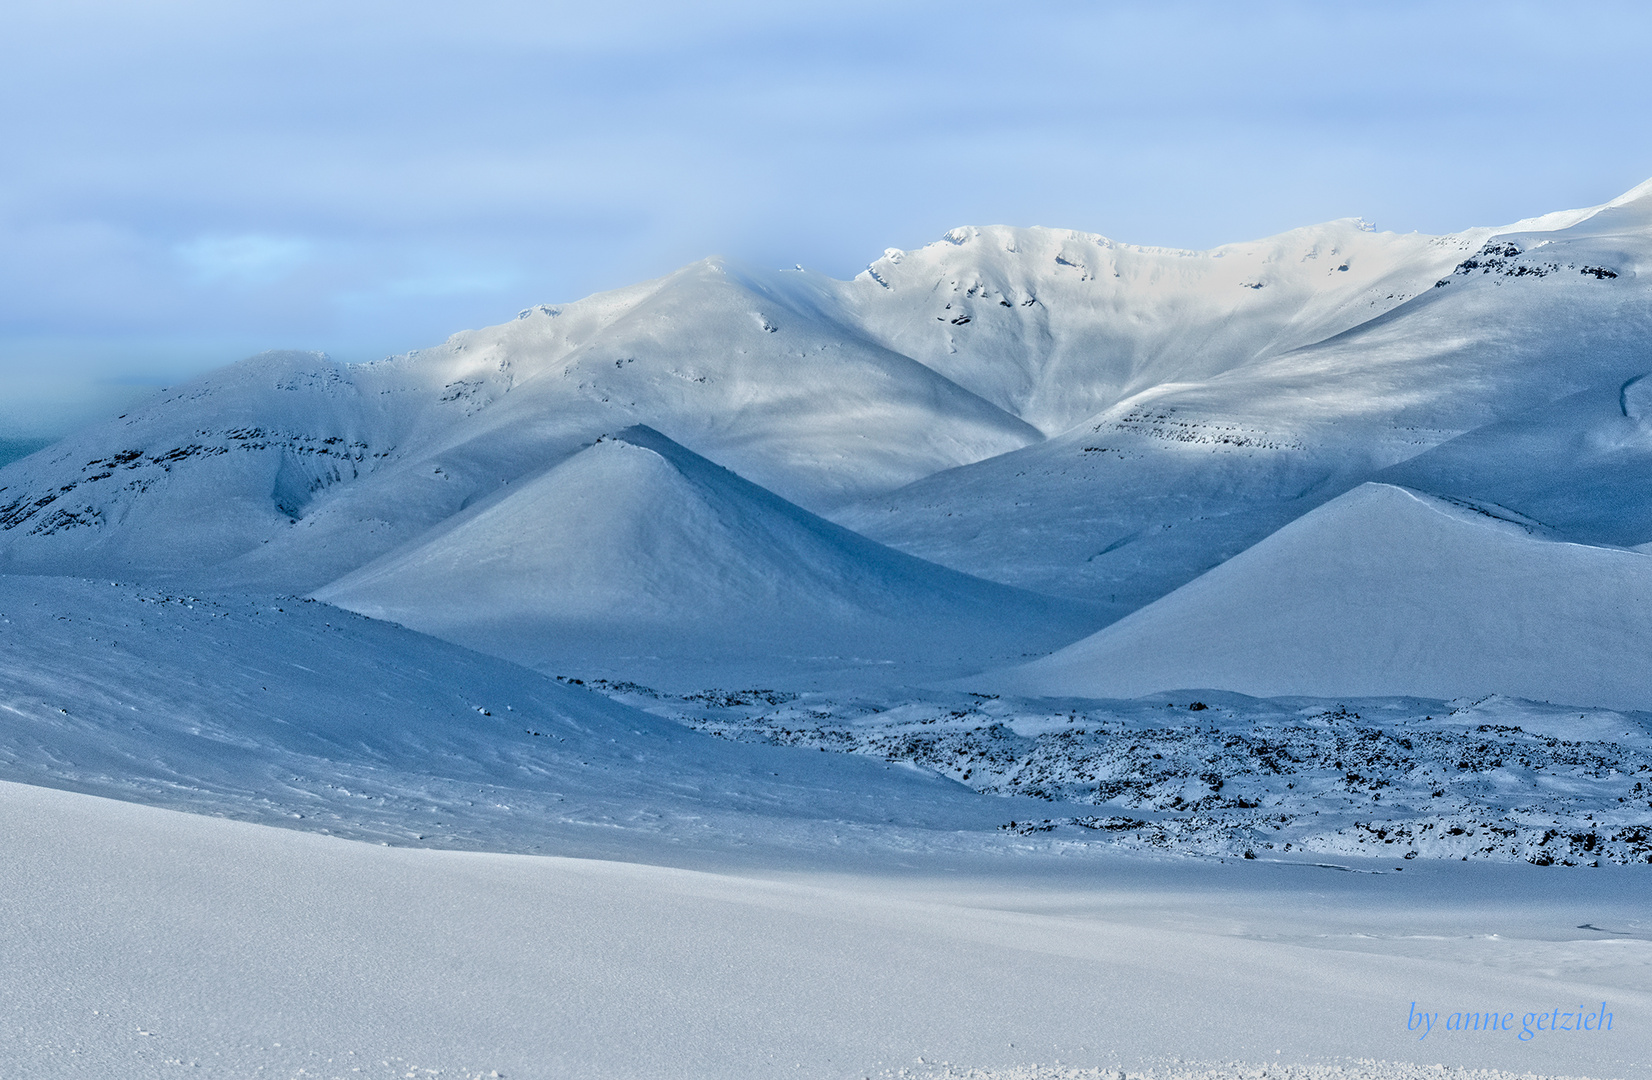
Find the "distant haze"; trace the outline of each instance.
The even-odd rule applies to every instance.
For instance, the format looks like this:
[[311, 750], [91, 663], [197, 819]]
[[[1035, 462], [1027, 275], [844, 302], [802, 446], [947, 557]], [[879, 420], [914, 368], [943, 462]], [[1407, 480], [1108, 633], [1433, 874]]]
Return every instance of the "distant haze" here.
[[1608, 2], [1566, 12], [1538, 3], [1206, 4], [756, 3], [390, 3], [17, 2], [0, 39], [0, 133], [8, 149], [0, 200], [0, 444], [42, 439], [122, 409], [151, 388], [267, 348], [306, 348], [358, 361], [441, 341], [454, 330], [498, 323], [533, 302], [562, 301], [660, 274], [706, 254], [850, 276], [891, 246], [914, 248], [958, 224], [1050, 224], [1142, 243], [1202, 248], [1357, 214], [1388, 230], [1442, 232], [1605, 201], [1652, 175], [1652, 116], [1625, 86], [1652, 47], [1652, 9]]
[[47, 439], [28, 439], [24, 440], [0, 440], [0, 466], [15, 460], [24, 457], [49, 444]]

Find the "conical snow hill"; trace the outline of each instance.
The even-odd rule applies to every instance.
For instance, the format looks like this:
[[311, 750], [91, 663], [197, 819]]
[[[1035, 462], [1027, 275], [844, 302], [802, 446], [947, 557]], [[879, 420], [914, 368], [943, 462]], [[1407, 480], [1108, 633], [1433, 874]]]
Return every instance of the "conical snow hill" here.
[[1181, 688], [1223, 689], [1261, 696], [1410, 695], [1445, 699], [1499, 693], [1569, 704], [1644, 709], [1652, 703], [1652, 557], [1635, 551], [1552, 541], [1527, 522], [1372, 482], [1321, 506], [1202, 576], [1079, 643], [989, 680], [997, 688], [1044, 695], [1130, 697]]
[[762, 677], [770, 685], [810, 673], [840, 671], [902, 680], [975, 671], [1054, 648], [1080, 637], [1100, 622], [1088, 608], [976, 579], [894, 551], [823, 520], [687, 450], [647, 427], [633, 427], [593, 445], [410, 548], [392, 553], [317, 591], [316, 598], [553, 672], [644, 677], [669, 685], [677, 674], [691, 682]]

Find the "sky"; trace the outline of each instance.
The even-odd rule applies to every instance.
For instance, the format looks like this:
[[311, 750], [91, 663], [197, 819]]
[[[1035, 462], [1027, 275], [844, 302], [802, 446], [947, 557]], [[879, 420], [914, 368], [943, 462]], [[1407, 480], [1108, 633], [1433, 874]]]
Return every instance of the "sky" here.
[[354, 363], [437, 343], [456, 330], [504, 322], [532, 303], [564, 301], [662, 274], [708, 254], [851, 277], [889, 247], [916, 248], [960, 224], [1038, 224], [1097, 232], [1125, 242], [1203, 248], [1355, 215], [1386, 229], [1438, 233], [1605, 201], [1652, 176], [1652, 114], [1638, 88], [1652, 44], [1652, 6], [1627, 3], [1388, 3], [821, 2], [408, 0], [7, 0], [0, 32], [0, 441], [50, 438], [106, 415], [156, 387], [269, 348], [315, 349]]

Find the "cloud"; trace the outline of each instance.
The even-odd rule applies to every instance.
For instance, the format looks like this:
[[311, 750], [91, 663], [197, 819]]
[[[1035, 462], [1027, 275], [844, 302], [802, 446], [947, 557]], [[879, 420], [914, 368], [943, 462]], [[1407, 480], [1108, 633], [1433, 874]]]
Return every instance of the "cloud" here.
[[176, 246], [175, 253], [193, 272], [197, 280], [208, 283], [268, 284], [282, 280], [313, 259], [315, 247], [310, 241], [299, 238], [243, 234], [226, 236], [202, 236]]

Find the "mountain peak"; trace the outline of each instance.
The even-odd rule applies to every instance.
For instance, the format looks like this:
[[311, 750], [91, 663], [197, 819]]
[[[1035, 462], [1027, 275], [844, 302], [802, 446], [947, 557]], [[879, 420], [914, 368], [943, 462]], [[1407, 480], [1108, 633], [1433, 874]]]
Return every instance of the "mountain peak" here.
[[317, 591], [318, 599], [548, 670], [577, 663], [590, 671], [629, 657], [633, 668], [665, 682], [728, 678], [752, 669], [773, 677], [871, 665], [889, 675], [986, 667], [991, 657], [1045, 649], [1074, 638], [1098, 621], [1084, 608], [976, 579], [886, 548], [817, 517], [678, 444], [650, 427], [637, 425], [612, 434], [414, 545], [378, 560]]

